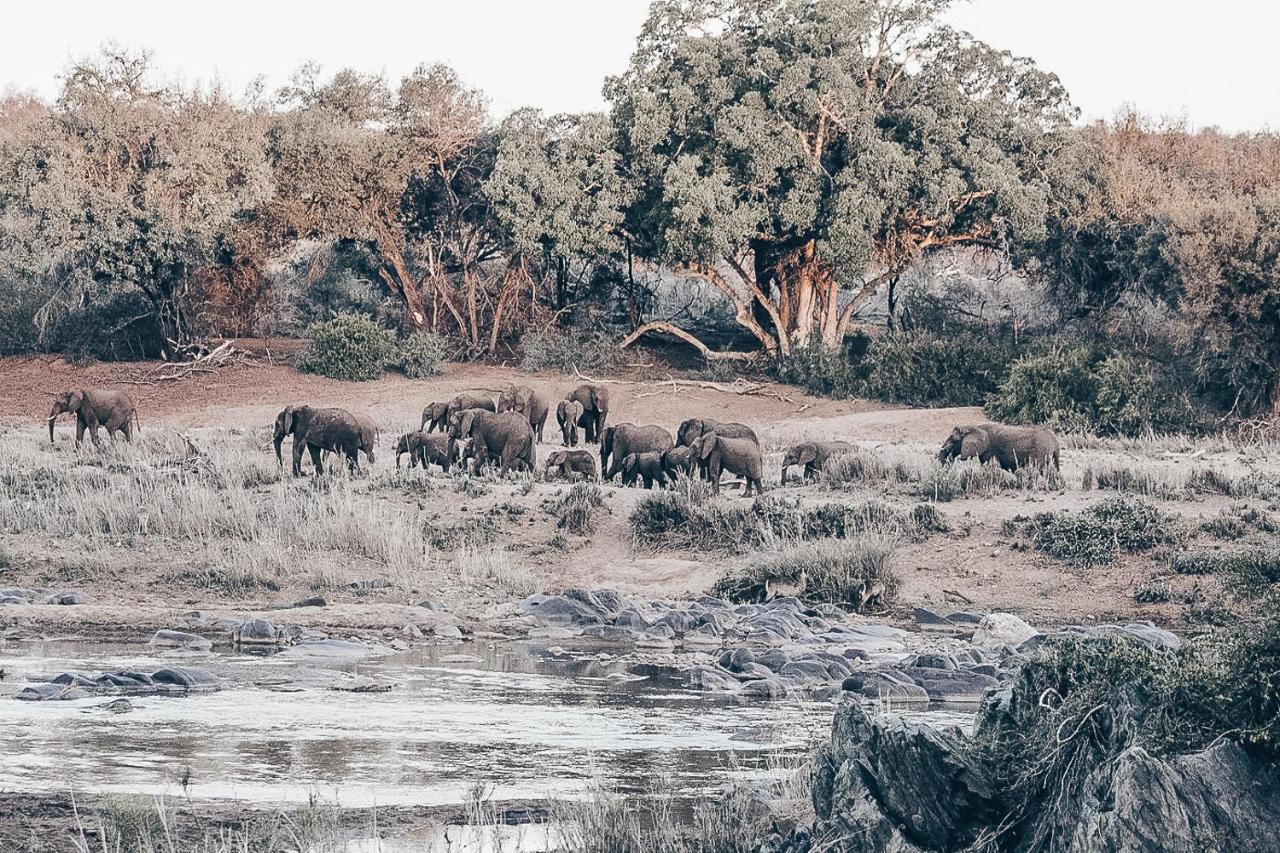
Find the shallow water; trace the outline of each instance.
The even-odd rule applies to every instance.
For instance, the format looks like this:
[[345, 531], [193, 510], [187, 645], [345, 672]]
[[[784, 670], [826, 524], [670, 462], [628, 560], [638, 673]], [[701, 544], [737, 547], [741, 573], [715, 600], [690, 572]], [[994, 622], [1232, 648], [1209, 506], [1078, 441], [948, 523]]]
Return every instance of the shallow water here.
[[[471, 786], [482, 782], [492, 800], [579, 797], [591, 784], [638, 792], [669, 786], [685, 797], [715, 790], [731, 779], [768, 774], [828, 733], [833, 703], [798, 699], [768, 702], [716, 697], [684, 688], [679, 678], [656, 668], [629, 671], [622, 662], [585, 656], [569, 660], [548, 658], [536, 648], [520, 644], [462, 644], [425, 647], [359, 662], [252, 655], [165, 653], [143, 647], [49, 641], [0, 644], [0, 665], [9, 675], [0, 685], [0, 790], [165, 793], [267, 804], [304, 803], [316, 796], [344, 806], [453, 804], [468, 802]], [[104, 709], [114, 696], [50, 702], [22, 702], [11, 697], [28, 682], [66, 670], [98, 672], [123, 668], [152, 668], [175, 663], [203, 666], [228, 680], [228, 688], [210, 695], [129, 697], [134, 709], [121, 715]], [[329, 687], [356, 674], [396, 685], [389, 693], [345, 693]], [[924, 712], [936, 721], [965, 722], [964, 714]]]

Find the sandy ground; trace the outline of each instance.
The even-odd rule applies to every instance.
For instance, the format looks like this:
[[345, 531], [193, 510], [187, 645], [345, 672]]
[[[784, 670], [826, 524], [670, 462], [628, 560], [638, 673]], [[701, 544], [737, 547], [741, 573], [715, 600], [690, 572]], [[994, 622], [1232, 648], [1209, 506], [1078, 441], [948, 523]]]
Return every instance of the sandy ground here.
[[[450, 365], [442, 377], [417, 382], [397, 375], [366, 383], [347, 383], [299, 373], [286, 364], [266, 361], [172, 381], [154, 381], [155, 363], [97, 364], [82, 368], [48, 357], [0, 360], [0, 426], [39, 438], [51, 394], [70, 387], [121, 387], [136, 397], [143, 433], [172, 430], [196, 435], [231, 428], [268, 432], [275, 415], [288, 402], [341, 407], [370, 413], [383, 432], [380, 468], [394, 467], [389, 448], [396, 434], [417, 427], [422, 406], [474, 388], [496, 392], [511, 382], [528, 383], [555, 401], [579, 383], [579, 378], [479, 365]], [[172, 583], [171, 563], [196, 558], [178, 547], [160, 551], [107, 542], [98, 546], [102, 571], [60, 569], [62, 552], [79, 546], [9, 535], [5, 544], [20, 558], [0, 575], [0, 586], [71, 587], [88, 591], [94, 604], [82, 607], [6, 607], [0, 618], [60, 630], [92, 631], [95, 626], [112, 625], [144, 636], [153, 628], [170, 626], [180, 612], [194, 608], [219, 617], [268, 612], [274, 619], [354, 630], [391, 631], [410, 623], [428, 628], [442, 619], [486, 631], [513, 617], [514, 598], [489, 583], [427, 578], [406, 588], [374, 592], [328, 591], [329, 608], [275, 609], [313, 593], [300, 585], [230, 600]], [[1147, 619], [1176, 625], [1182, 609], [1177, 604], [1145, 606], [1134, 603], [1133, 590], [1159, 571], [1149, 557], [1126, 557], [1107, 569], [1083, 572], [1046, 557], [1010, 547], [999, 530], [1006, 519], [1052, 508], [1078, 508], [1110, 494], [1076, 489], [1087, 452], [1066, 451], [1063, 465], [1069, 488], [1057, 494], [1008, 494], [989, 499], [966, 499], [938, 505], [955, 532], [902, 548], [897, 560], [905, 584], [891, 618], [908, 621], [913, 607], [1013, 611], [1040, 625], [1106, 619]], [[564, 542], [542, 504], [562, 486], [539, 484], [531, 490], [510, 482], [495, 482], [477, 497], [434, 485], [422, 495], [390, 498], [444, 522], [494, 512], [504, 516], [500, 541], [512, 558], [527, 566], [541, 590], [606, 586], [649, 597], [688, 598], [705, 593], [733, 559], [678, 553], [637, 553], [630, 542], [627, 516], [644, 491], [606, 486], [607, 511], [593, 536]], [[658, 370], [641, 368], [622, 378], [606, 378], [612, 393], [611, 422], [659, 423], [673, 430], [683, 418], [698, 416], [749, 423], [762, 435], [776, 486], [777, 456], [786, 445], [808, 438], [855, 440], [866, 445], [933, 453], [954, 424], [983, 420], [979, 409], [902, 409], [865, 401], [836, 401], [811, 397], [792, 387], [771, 385], [743, 395], [688, 379], [676, 384]], [[907, 508], [914, 502], [899, 495], [849, 495], [789, 486], [783, 492], [808, 501], [884, 497]], [[1166, 506], [1168, 511], [1192, 519], [1216, 514], [1228, 501], [1214, 498]], [[539, 456], [559, 443], [552, 415]], [[446, 617], [417, 606], [425, 598], [448, 604]], [[58, 429], [64, 443], [73, 426], [65, 417]], [[353, 578], [364, 568], [352, 564]]]

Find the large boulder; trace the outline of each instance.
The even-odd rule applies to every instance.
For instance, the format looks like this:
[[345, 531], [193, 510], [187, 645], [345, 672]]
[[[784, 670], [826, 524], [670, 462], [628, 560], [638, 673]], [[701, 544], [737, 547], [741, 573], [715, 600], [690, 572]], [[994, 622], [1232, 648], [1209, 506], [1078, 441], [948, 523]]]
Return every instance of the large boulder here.
[[639, 610], [632, 602], [613, 590], [592, 590], [570, 589], [559, 595], [532, 595], [521, 601], [519, 608], [521, 613], [533, 616], [542, 625], [584, 627], [604, 625], [612, 623], [622, 611], [628, 609]]
[[157, 631], [150, 642], [151, 646], [155, 648], [173, 648], [202, 651], [212, 650], [212, 642], [205, 637], [181, 631], [163, 629]]
[[818, 822], [816, 836], [849, 838], [850, 846], [833, 848], [866, 851], [958, 850], [972, 844], [983, 829], [998, 822], [1002, 814], [993, 782], [987, 770], [972, 757], [959, 730], [938, 730], [895, 716], [877, 716], [864, 708], [860, 699], [847, 699], [835, 714], [831, 743], [818, 754], [813, 775], [813, 800]]
[[997, 612], [986, 615], [978, 624], [971, 639], [974, 645], [987, 649], [1015, 648], [1039, 633], [1019, 617], [1008, 613]]
[[277, 646], [282, 644], [284, 639], [283, 631], [268, 620], [262, 619], [251, 619], [239, 623], [232, 630], [232, 641], [239, 646]]
[[175, 666], [159, 670], [151, 674], [151, 679], [156, 685], [171, 688], [176, 688], [188, 691], [198, 691], [215, 690], [221, 686], [220, 680], [207, 670], [194, 667], [181, 667]]

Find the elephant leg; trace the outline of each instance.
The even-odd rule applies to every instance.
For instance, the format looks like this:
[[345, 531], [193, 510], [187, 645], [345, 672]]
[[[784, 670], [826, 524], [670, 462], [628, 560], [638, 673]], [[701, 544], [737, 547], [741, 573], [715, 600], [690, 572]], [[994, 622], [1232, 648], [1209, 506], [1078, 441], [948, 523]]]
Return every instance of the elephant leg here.
[[357, 448], [353, 447], [349, 447], [344, 450], [344, 454], [347, 458], [349, 471], [353, 473], [359, 473], [360, 469], [358, 461], [358, 456], [359, 452]]
[[126, 419], [121, 427], [121, 430], [125, 438], [126, 442], [131, 443], [132, 441], [133, 427], [133, 418], [131, 416]]
[[324, 473], [322, 450], [319, 446], [308, 444], [307, 445], [317, 475], [323, 475]]
[[600, 440], [599, 438], [601, 430], [597, 427], [596, 420], [597, 416], [593, 413], [585, 419], [584, 429], [586, 433], [586, 443], [596, 443]]
[[96, 447], [101, 447], [101, 442], [99, 436], [100, 425], [96, 420], [89, 424], [89, 429], [92, 441]]
[[86, 428], [86, 425], [84, 421], [77, 417], [76, 426], [76, 437], [75, 441], [77, 446], [81, 445]]

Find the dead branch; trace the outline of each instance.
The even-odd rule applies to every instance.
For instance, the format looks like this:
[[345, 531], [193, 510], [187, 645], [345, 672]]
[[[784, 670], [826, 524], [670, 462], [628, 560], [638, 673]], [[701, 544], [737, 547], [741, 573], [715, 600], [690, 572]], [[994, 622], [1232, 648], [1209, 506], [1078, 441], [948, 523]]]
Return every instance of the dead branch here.
[[713, 350], [695, 336], [665, 321], [653, 321], [643, 325], [634, 331], [620, 342], [619, 349], [625, 349], [635, 342], [644, 335], [651, 332], [661, 332], [677, 338], [699, 350], [705, 360], [721, 360], [750, 361], [757, 357], [755, 353], [725, 351], [717, 351]]
[[952, 597], [967, 604], [972, 604], [974, 600], [957, 591], [944, 589], [942, 591], [944, 595]]

